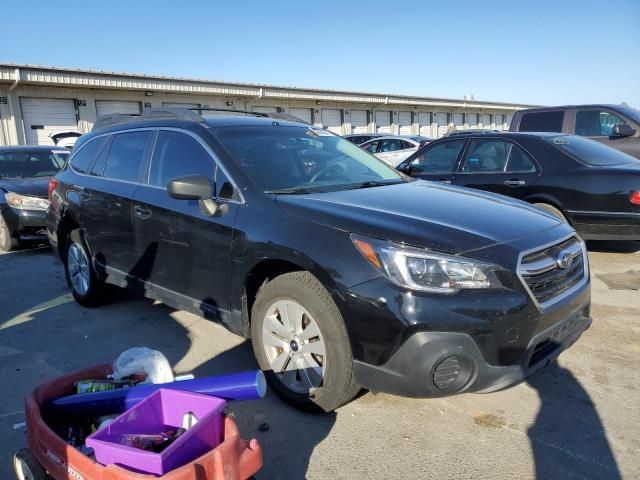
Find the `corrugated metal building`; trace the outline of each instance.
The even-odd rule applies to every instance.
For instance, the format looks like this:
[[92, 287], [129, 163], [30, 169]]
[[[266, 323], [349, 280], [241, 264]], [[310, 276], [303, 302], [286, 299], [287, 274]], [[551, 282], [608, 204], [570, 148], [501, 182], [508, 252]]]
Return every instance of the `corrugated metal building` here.
[[286, 113], [339, 134], [374, 132], [398, 134], [419, 134], [438, 138], [450, 129], [480, 128], [507, 129], [513, 111], [528, 106], [494, 102], [299, 88], [253, 84], [232, 83], [193, 79], [105, 72], [26, 65], [0, 64], [0, 145], [31, 144], [51, 144], [50, 133], [62, 130], [73, 130], [83, 133], [89, 132], [97, 117], [110, 113], [140, 113], [143, 108], [166, 106], [205, 107]]

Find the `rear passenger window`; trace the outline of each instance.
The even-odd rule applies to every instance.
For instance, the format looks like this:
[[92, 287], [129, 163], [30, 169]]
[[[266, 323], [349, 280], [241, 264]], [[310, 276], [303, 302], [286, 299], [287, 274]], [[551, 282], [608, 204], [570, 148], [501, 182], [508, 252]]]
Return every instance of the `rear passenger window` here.
[[139, 131], [118, 134], [114, 136], [106, 161], [103, 176], [107, 178], [132, 182], [137, 182], [139, 179], [139, 174], [141, 165], [148, 142], [152, 132], [148, 131]]
[[463, 172], [470, 173], [480, 173], [503, 172], [507, 162], [508, 146], [509, 148], [514, 144], [500, 140], [472, 140], [467, 157], [463, 168]]
[[207, 151], [192, 137], [183, 133], [172, 131], [160, 131], [155, 145], [149, 177], [149, 184], [165, 188], [169, 182], [177, 177], [189, 175], [203, 175], [213, 180], [214, 168], [214, 161]]
[[520, 172], [518, 173], [534, 172], [537, 170], [531, 158], [524, 150], [517, 145], [513, 144], [509, 145], [507, 159], [507, 167], [506, 172], [513, 173]]
[[518, 130], [524, 132], [562, 132], [564, 113], [563, 111], [552, 111], [548, 112], [539, 112], [523, 113]]
[[88, 173], [89, 168], [104, 146], [109, 136], [101, 136], [93, 139], [89, 141], [78, 150], [73, 156], [70, 162], [70, 164], [75, 171], [85, 174]]
[[424, 150], [422, 154], [414, 158], [411, 163], [412, 171], [418, 174], [422, 173], [426, 174], [435, 173], [449, 173], [454, 171], [458, 157], [466, 141], [465, 139], [455, 140], [442, 142]]

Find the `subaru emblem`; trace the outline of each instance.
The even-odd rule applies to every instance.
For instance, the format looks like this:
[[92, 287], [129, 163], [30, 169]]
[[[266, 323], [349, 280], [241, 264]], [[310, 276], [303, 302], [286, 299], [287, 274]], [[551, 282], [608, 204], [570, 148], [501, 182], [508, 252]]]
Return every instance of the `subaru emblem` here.
[[561, 250], [558, 254], [556, 258], [556, 262], [558, 266], [562, 269], [566, 269], [570, 267], [573, 263], [573, 259], [570, 252], [566, 250]]

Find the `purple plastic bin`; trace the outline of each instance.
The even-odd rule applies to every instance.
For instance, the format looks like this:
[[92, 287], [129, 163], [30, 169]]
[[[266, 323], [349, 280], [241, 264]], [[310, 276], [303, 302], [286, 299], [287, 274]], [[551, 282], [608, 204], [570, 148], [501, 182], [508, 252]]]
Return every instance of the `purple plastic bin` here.
[[[168, 389], [160, 389], [118, 417], [111, 423], [88, 437], [85, 445], [94, 449], [96, 461], [104, 465], [115, 464], [136, 472], [162, 475], [195, 459], [219, 445], [223, 437], [223, 419], [222, 410], [226, 404], [225, 400], [207, 395]], [[182, 428], [184, 414], [192, 412], [199, 421], [160, 453], [155, 453], [120, 444], [122, 434], [158, 434], [168, 427]]]

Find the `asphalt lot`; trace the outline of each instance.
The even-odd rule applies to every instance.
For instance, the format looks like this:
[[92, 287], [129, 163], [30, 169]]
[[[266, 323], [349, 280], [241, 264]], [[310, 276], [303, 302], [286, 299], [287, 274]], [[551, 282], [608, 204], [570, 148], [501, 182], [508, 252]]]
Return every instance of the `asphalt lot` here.
[[[436, 400], [417, 400], [367, 393], [329, 416], [304, 415], [283, 404], [270, 392], [265, 400], [233, 404], [230, 408], [245, 438], [258, 437], [264, 450], [264, 466], [257, 479], [494, 478], [568, 479], [573, 478], [640, 478], [640, 251], [640, 244], [599, 244], [590, 245], [593, 283], [593, 327], [558, 362], [515, 388], [490, 395], [466, 395]], [[88, 310], [73, 302], [67, 289], [61, 264], [47, 247], [24, 250], [0, 256], [0, 380], [5, 392], [0, 399], [0, 479], [12, 479], [11, 454], [26, 444], [24, 429], [14, 430], [14, 424], [24, 421], [22, 398], [33, 386], [63, 373], [99, 363], [111, 362], [122, 350], [134, 346], [148, 346], [165, 352], [177, 372], [193, 372], [198, 376], [255, 368], [250, 344], [207, 321], [152, 301], [122, 293], [103, 308]], [[257, 429], [264, 421], [270, 425], [268, 432]]]

